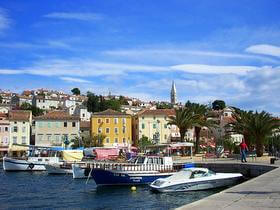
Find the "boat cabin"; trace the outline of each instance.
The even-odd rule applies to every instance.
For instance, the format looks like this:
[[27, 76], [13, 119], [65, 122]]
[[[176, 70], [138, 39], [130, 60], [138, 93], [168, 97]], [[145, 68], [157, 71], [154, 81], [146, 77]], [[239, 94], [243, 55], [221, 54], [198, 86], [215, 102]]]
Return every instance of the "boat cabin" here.
[[146, 165], [150, 164], [157, 165], [167, 165], [172, 166], [173, 164], [172, 157], [168, 157], [152, 156], [137, 156], [134, 161], [133, 163], [136, 164]]

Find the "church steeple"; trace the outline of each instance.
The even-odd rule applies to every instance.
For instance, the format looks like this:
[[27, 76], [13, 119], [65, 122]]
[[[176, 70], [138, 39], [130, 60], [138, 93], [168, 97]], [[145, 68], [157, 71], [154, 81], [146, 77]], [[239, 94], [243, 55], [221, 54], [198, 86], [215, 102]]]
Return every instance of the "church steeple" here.
[[172, 81], [171, 96], [171, 104], [173, 104], [173, 105], [177, 103], [176, 90], [175, 83], [176, 82]]

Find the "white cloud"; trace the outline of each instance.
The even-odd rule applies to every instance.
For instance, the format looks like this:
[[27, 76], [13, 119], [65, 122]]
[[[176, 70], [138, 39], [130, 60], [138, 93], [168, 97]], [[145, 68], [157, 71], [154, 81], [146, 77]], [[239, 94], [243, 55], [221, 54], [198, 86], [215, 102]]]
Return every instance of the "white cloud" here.
[[246, 49], [245, 51], [248, 52], [258, 54], [268, 55], [278, 57], [280, 57], [280, 47], [271, 45], [263, 44], [259, 45], [254, 45], [247, 48]]
[[34, 49], [53, 49], [51, 48], [60, 49], [58, 48], [65, 49], [71, 49], [71, 46], [68, 44], [62, 41], [52, 40], [48, 40], [44, 42], [43, 41], [39, 43], [34, 43], [16, 42], [12, 42], [8, 43], [0, 42], [0, 47], [4, 48], [21, 49], [29, 49], [27, 48]]
[[169, 67], [174, 70], [184, 71], [185, 72], [199, 74], [231, 74], [244, 75], [248, 73], [250, 71], [258, 70], [259, 69], [258, 67], [250, 66], [218, 66], [210, 65], [192, 64], [184, 64], [180, 65], [177, 65]]
[[6, 12], [6, 11], [0, 8], [0, 33], [4, 30], [8, 28], [11, 22], [11, 20], [7, 17]]
[[88, 21], [99, 20], [104, 18], [103, 15], [94, 13], [74, 13], [58, 12], [54, 12], [56, 13], [51, 13], [44, 16], [44, 17], [48, 18], [63, 19], [73, 19], [77, 20]]
[[60, 79], [68, 82], [84, 83], [92, 83], [88, 80], [80, 79], [80, 78], [66, 77], [60, 77]]
[[251, 55], [239, 53], [221, 52], [217, 51], [197, 50], [188, 50], [177, 47], [171, 48], [146, 48], [132, 49], [116, 50], [112, 50], [104, 51], [103, 54], [111, 56], [127, 58], [132, 59], [145, 59], [161, 60], [159, 59], [171, 61], [180, 62], [192, 59], [198, 60], [198, 58], [205, 61], [205, 58], [209, 58], [213, 59], [214, 58], [235, 59], [239, 59], [244, 61], [248, 60], [256, 60], [263, 61], [271, 63], [279, 63], [279, 61], [269, 58], [262, 56], [255, 55]]
[[5, 69], [0, 69], [0, 74], [8, 74], [6, 75], [10, 74], [12, 75], [15, 74], [23, 74], [26, 72], [23, 70], [19, 70]]

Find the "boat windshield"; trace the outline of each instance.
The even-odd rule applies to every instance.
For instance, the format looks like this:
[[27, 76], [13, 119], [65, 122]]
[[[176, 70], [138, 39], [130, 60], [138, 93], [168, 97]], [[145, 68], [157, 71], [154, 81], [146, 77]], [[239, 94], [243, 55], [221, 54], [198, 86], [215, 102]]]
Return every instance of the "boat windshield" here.
[[190, 177], [191, 179], [193, 178], [197, 178], [210, 176], [215, 175], [215, 172], [214, 172], [210, 170], [206, 171], [202, 170], [195, 170], [197, 171], [193, 171]]
[[176, 180], [182, 180], [189, 179], [192, 173], [190, 170], [182, 170], [178, 172], [171, 176], [166, 178], [165, 180], [167, 181]]

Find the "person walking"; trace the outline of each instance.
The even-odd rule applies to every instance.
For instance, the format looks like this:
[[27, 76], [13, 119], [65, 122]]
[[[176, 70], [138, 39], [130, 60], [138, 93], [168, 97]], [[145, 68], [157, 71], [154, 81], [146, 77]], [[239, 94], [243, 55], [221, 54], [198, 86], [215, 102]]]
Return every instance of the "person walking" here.
[[244, 139], [242, 139], [242, 141], [239, 146], [240, 146], [241, 161], [242, 162], [247, 162], [246, 157], [246, 153], [248, 152], [248, 148], [247, 144], [246, 144]]

